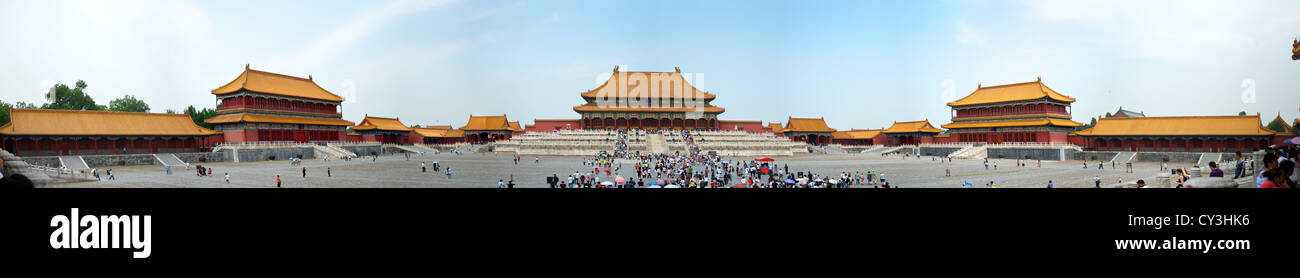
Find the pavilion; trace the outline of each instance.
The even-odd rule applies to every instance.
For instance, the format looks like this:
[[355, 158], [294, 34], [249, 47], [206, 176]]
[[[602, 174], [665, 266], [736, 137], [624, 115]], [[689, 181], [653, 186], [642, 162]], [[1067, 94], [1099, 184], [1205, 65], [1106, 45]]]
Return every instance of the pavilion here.
[[221, 141], [221, 132], [206, 129], [196, 125], [189, 115], [181, 114], [168, 114], [98, 111], [40, 109], [10, 109], [10, 123], [0, 127], [0, 141], [4, 149], [20, 156], [93, 155], [124, 154], [201, 152]]
[[289, 141], [304, 143], [314, 141], [343, 141], [346, 136], [346, 128], [354, 123], [342, 119], [341, 106], [343, 98], [322, 88], [313, 81], [311, 76], [303, 78], [255, 70], [246, 65], [245, 69], [236, 79], [210, 92], [217, 97], [217, 116], [205, 120], [207, 124], [212, 124], [215, 130], [223, 132], [227, 142]]
[[1075, 99], [1059, 93], [1046, 86], [1040, 78], [1035, 81], [986, 87], [980, 86], [968, 96], [948, 103], [952, 110], [952, 122], [941, 127], [948, 129], [952, 142], [983, 142], [993, 144], [1011, 142], [1067, 143], [1067, 135], [1082, 124], [1071, 120], [1071, 105]]
[[409, 135], [413, 130], [401, 122], [399, 118], [389, 118], [370, 116], [367, 114], [359, 124], [350, 128], [362, 137], [362, 141], [369, 142], [378, 142], [386, 144], [408, 144]]
[[1191, 116], [1157, 117], [1101, 118], [1093, 128], [1072, 133], [1071, 142], [1089, 150], [1105, 151], [1188, 152], [1223, 152], [1248, 151], [1268, 146], [1276, 132], [1264, 128], [1261, 124], [1259, 114], [1245, 116]]

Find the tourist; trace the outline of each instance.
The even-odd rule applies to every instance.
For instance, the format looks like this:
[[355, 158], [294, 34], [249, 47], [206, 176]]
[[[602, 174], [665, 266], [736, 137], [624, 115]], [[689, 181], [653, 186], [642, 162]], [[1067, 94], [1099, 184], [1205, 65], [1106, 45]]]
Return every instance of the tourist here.
[[449, 167], [448, 167], [445, 172], [447, 179], [452, 179], [452, 169]]
[[499, 180], [498, 184], [498, 188], [501, 189], [505, 188], [505, 185], [504, 180]]
[[306, 176], [306, 170], [304, 166], [302, 169], [302, 177], [305, 178]]
[[421, 162], [420, 166], [422, 171], [422, 173], [427, 172], [427, 170], [425, 162]]
[[1053, 182], [1054, 181], [1050, 180], [1049, 181], [1047, 184], [1047, 188], [1053, 188], [1054, 186]]
[[1174, 179], [1176, 184], [1175, 188], [1184, 188], [1186, 181], [1191, 178], [1188, 173], [1185, 169], [1180, 168], [1175, 170], [1175, 175]]
[[[115, 180], [115, 175], [114, 177], [113, 169], [108, 169], [106, 172], [106, 173], [108, 176], [108, 180]], [[0, 161], [1, 164], [3, 162], [1, 161]]]
[[512, 180], [507, 183], [506, 185], [508, 189], [513, 189], [515, 185], [512, 178]]
[[986, 160], [984, 162], [984, 167], [987, 169], [985, 170], [989, 170], [989, 163], [986, 158]]
[[[1129, 173], [1133, 173], [1133, 171], [1132, 162], [1126, 162], [1126, 172]], [[1212, 161], [1211, 163], [1213, 163]]]
[[281, 180], [280, 175], [276, 175], [276, 184], [277, 188], [280, 188], [281, 186]]
[[1222, 177], [1225, 175], [1224, 174], [1222, 170], [1218, 168], [1218, 164], [1212, 161], [1208, 164], [1211, 169], [1211, 171], [1209, 175], [1209, 177]]
[[1236, 161], [1235, 166], [1233, 180], [1238, 179], [1244, 176], [1245, 172], [1245, 166], [1244, 162], [1243, 157], [1240, 151], [1236, 152], [1235, 153], [1234, 157]]
[[1261, 176], [1265, 178], [1265, 181], [1259, 185], [1259, 188], [1283, 188], [1285, 179], [1281, 170], [1279, 169], [1272, 169], [1262, 172]]
[[1265, 154], [1263, 162], [1264, 164], [1264, 168], [1256, 179], [1257, 188], [1262, 188], [1264, 182], [1267, 182], [1269, 178], [1264, 175], [1267, 171], [1277, 168], [1278, 164], [1278, 156], [1275, 154], [1270, 152]]
[[327, 177], [332, 177], [331, 168], [327, 167]]
[[100, 176], [98, 170], [96, 169], [92, 169], [92, 173], [93, 175], [96, 179], [98, 181], [100, 180]]
[[1099, 164], [1098, 169], [1100, 170], [1104, 170], [1104, 162], [1099, 162]]
[[993, 170], [997, 170], [997, 163], [995, 160], [993, 163]]
[[949, 169], [945, 169], [945, 176], [951, 176], [951, 170]]
[[1099, 176], [1095, 176], [1094, 179], [1095, 184], [1095, 188], [1100, 188], [1100, 178]]
[[1136, 183], [1137, 184], [1137, 188], [1147, 188], [1147, 186], [1144, 180], [1139, 179]]
[[225, 181], [226, 184], [230, 184], [230, 177], [229, 173], [224, 173], [224, 177]]

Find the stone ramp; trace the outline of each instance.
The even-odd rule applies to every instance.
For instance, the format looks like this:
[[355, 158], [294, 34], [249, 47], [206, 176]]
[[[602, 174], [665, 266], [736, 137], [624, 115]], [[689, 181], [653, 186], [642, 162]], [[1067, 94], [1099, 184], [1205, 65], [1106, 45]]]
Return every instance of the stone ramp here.
[[59, 156], [59, 160], [62, 166], [71, 170], [76, 170], [89, 169], [88, 165], [84, 161], [80, 156]]
[[391, 144], [384, 144], [383, 147], [391, 147], [395, 148], [412, 153], [414, 153], [418, 154], [427, 152], [427, 150], [421, 148], [417, 148], [412, 146], [405, 145]]
[[412, 145], [410, 146], [411, 148], [419, 150], [427, 154], [432, 154], [438, 152], [438, 151], [432, 148], [417, 144], [418, 145]]
[[174, 166], [181, 165], [185, 165], [186, 163], [173, 154], [167, 153], [161, 154], [156, 154], [152, 155], [162, 164], [165, 165], [170, 165]]
[[[1223, 154], [1221, 153], [1203, 153], [1198, 160], [1197, 165], [1208, 165], [1209, 162], [1218, 162]], [[1222, 167], [1224, 166], [1219, 166]]]
[[1116, 163], [1126, 163], [1132, 161], [1132, 159], [1138, 154], [1135, 152], [1119, 152], [1111, 161], [1111, 162]]
[[663, 154], [668, 152], [668, 145], [667, 141], [662, 134], [647, 134], [647, 142], [649, 151], [654, 154]]

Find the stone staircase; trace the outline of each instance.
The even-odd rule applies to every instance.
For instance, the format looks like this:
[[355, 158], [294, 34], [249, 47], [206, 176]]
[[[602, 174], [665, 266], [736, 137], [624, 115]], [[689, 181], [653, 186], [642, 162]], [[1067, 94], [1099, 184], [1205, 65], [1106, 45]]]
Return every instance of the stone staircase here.
[[662, 134], [649, 134], [645, 137], [647, 137], [648, 150], [653, 154], [662, 154], [667, 153], [669, 149], [667, 141]]
[[328, 156], [334, 158], [342, 158], [347, 157], [352, 158], [356, 158], [357, 156], [355, 153], [339, 147], [330, 145], [312, 145], [315, 152], [315, 157], [322, 158]]
[[162, 154], [154, 154], [153, 156], [163, 165], [173, 165], [171, 166], [185, 165], [186, 163], [173, 154], [167, 153]]
[[80, 156], [59, 156], [60, 164], [65, 168], [72, 170], [78, 170], [89, 169], [88, 165], [85, 162]]
[[982, 159], [987, 158], [988, 149], [988, 145], [970, 145], [954, 152], [948, 155], [949, 158], [966, 159]]

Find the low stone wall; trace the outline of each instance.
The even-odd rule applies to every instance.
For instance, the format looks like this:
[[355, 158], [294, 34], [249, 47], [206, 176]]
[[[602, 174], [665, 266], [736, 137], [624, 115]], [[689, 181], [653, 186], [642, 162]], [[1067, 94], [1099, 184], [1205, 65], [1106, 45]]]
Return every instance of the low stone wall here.
[[919, 151], [922, 155], [927, 156], [947, 156], [952, 153], [962, 149], [958, 147], [919, 147]]
[[57, 168], [61, 166], [61, 162], [59, 161], [58, 157], [21, 157], [24, 161], [31, 165], [43, 166], [46, 167]]
[[1133, 160], [1137, 162], [1160, 162], [1167, 161], [1171, 163], [1197, 163], [1202, 153], [1182, 152], [1139, 152]]
[[126, 155], [87, 155], [82, 157], [89, 168], [96, 168], [116, 166], [152, 165], [157, 163], [157, 159], [151, 154], [130, 154]]
[[1060, 149], [1030, 148], [987, 148], [987, 157], [992, 158], [1018, 159], [1039, 160], [1050, 160], [1057, 161], [1062, 160]]
[[197, 163], [214, 162], [225, 162], [228, 156], [227, 154], [216, 152], [208, 152], [206, 153], [179, 153], [175, 154], [178, 158], [185, 162], [193, 164]]
[[315, 150], [311, 147], [281, 147], [277, 148], [260, 148], [242, 149], [236, 150], [235, 155], [238, 155], [240, 162], [252, 162], [274, 160], [278, 161], [283, 160], [287, 160], [292, 157], [296, 157], [300, 155], [305, 159], [310, 159], [314, 158]]
[[1096, 161], [1100, 160], [1105, 161], [1109, 161], [1115, 157], [1119, 152], [1093, 151], [1072, 151], [1067, 151], [1069, 154], [1071, 160], [1079, 160]]

